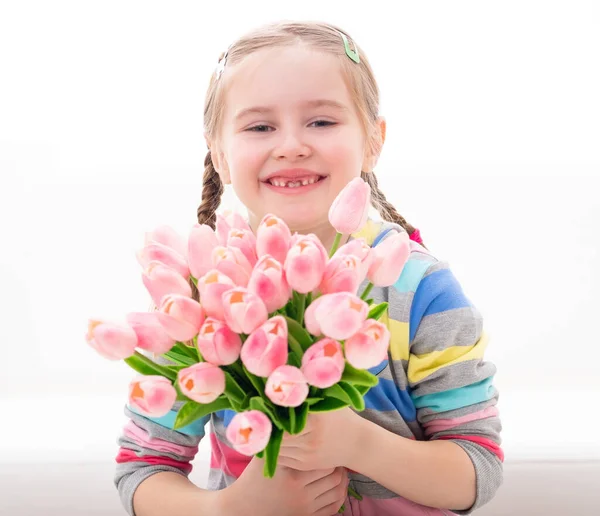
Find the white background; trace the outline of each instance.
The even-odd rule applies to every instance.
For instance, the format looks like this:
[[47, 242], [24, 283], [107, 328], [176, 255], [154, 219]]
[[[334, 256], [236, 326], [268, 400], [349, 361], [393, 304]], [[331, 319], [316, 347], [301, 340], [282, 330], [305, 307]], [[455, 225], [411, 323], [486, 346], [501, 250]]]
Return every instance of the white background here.
[[[448, 260], [468, 296], [483, 314], [492, 339], [486, 357], [496, 364], [506, 458], [600, 458], [598, 422], [600, 323], [600, 203], [597, 198], [600, 163], [600, 3], [591, 1], [539, 2], [528, 1], [378, 2], [363, 3], [310, 1], [296, 2], [5, 2], [0, 9], [0, 222], [2, 226], [0, 338], [0, 458], [31, 460], [40, 450], [63, 457], [113, 457], [131, 371], [122, 363], [105, 361], [84, 343], [87, 319], [91, 315], [117, 317], [149, 307], [135, 255], [145, 232], [167, 223], [185, 234], [195, 221], [206, 149], [202, 135], [204, 91], [220, 53], [237, 37], [257, 25], [278, 19], [315, 19], [333, 22], [350, 32], [369, 57], [381, 89], [381, 110], [388, 120], [388, 137], [377, 169], [384, 192], [403, 215], [421, 231], [426, 243], [438, 258]], [[239, 208], [228, 191], [224, 206]], [[28, 442], [27, 449], [14, 444], [18, 438]]]

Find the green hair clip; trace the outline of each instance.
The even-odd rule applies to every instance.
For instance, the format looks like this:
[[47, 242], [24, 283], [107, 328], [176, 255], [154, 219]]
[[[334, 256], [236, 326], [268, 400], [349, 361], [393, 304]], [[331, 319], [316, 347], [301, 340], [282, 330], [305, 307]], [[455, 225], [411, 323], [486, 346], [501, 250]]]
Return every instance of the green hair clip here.
[[356, 64], [360, 63], [360, 59], [358, 54], [358, 50], [352, 50], [350, 47], [348, 39], [345, 34], [344, 34], [340, 32], [340, 34], [343, 40], [345, 48], [346, 53], [350, 59], [352, 59]]

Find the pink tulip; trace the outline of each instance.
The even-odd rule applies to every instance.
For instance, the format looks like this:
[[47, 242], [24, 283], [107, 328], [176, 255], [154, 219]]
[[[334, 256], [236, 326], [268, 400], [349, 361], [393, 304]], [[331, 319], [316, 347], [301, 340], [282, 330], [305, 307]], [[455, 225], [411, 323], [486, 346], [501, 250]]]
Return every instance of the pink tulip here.
[[164, 265], [159, 262], [153, 261], [148, 266], [146, 270], [142, 275], [142, 280], [153, 301], [156, 306], [160, 305], [163, 297], [168, 294], [178, 294], [187, 297], [191, 297], [192, 293], [190, 285], [186, 279], [173, 269]]
[[349, 292], [355, 294], [364, 277], [362, 277], [363, 268], [361, 262], [358, 257], [351, 255], [333, 256], [327, 264], [323, 278], [319, 289], [323, 294], [327, 294], [339, 292]]
[[267, 445], [271, 436], [272, 424], [269, 418], [262, 412], [255, 410], [237, 413], [232, 419], [227, 428], [226, 433], [226, 437], [234, 449], [240, 453], [249, 456], [253, 456], [263, 450]]
[[254, 267], [257, 261], [256, 244], [256, 238], [252, 232], [248, 230], [232, 229], [229, 233], [227, 244], [227, 248], [235, 248], [239, 249], [247, 260], [251, 267]]
[[251, 231], [251, 229], [248, 224], [240, 214], [236, 212], [227, 211], [222, 214], [216, 214], [216, 233], [219, 244], [223, 246], [227, 245], [229, 234], [232, 229], [246, 230]]
[[333, 258], [341, 256], [352, 255], [357, 257], [361, 263], [361, 270], [360, 274], [361, 282], [365, 279], [369, 268], [373, 260], [372, 248], [367, 244], [364, 238], [358, 238], [350, 241], [339, 248], [334, 255]]
[[410, 256], [410, 238], [406, 232], [401, 232], [393, 235], [385, 239], [379, 244], [373, 248], [374, 258], [368, 272], [368, 277], [371, 283], [379, 287], [387, 287], [393, 285], [399, 278], [406, 263]]
[[234, 332], [239, 333], [250, 334], [267, 320], [268, 316], [267, 310], [262, 300], [256, 295], [241, 287], [238, 287], [227, 291], [222, 295], [225, 321]]
[[351, 234], [357, 231], [363, 227], [367, 220], [370, 202], [371, 190], [370, 186], [362, 178], [358, 177], [348, 183], [337, 196], [331, 206], [329, 212], [329, 221], [338, 233], [347, 234]]
[[274, 215], [268, 214], [262, 220], [257, 230], [256, 245], [257, 254], [259, 258], [264, 256], [269, 255], [282, 264], [284, 263], [291, 243], [291, 233], [289, 228], [284, 221]]
[[224, 322], [224, 313], [222, 296], [224, 292], [236, 286], [234, 282], [229, 277], [215, 269], [213, 269], [200, 278], [197, 285], [199, 291], [201, 304], [208, 316]]
[[176, 400], [177, 394], [176, 390], [168, 379], [162, 376], [154, 375], [145, 376], [140, 374], [129, 383], [129, 397], [128, 404], [135, 410], [145, 416], [150, 417], [161, 417], [167, 414], [172, 408]]
[[274, 316], [251, 333], [243, 345], [241, 352], [241, 360], [245, 366], [252, 374], [263, 377], [267, 377], [277, 368], [287, 363], [288, 355], [288, 333], [286, 320], [281, 316]]
[[288, 284], [295, 290], [300, 293], [305, 294], [314, 290], [319, 286], [323, 278], [328, 256], [322, 244], [315, 235], [301, 235], [291, 247], [285, 261], [284, 268]]
[[257, 263], [250, 277], [248, 284], [248, 290], [255, 294], [263, 300], [269, 313], [272, 313], [286, 305], [292, 295], [291, 290], [286, 280], [283, 267], [279, 262], [269, 255], [264, 255]]
[[225, 390], [225, 374], [221, 368], [208, 362], [202, 362], [180, 370], [178, 374], [178, 384], [183, 394], [192, 400], [204, 404], [211, 403], [219, 397]]
[[341, 346], [339, 342], [329, 338], [325, 338], [320, 340], [307, 349], [302, 359], [302, 372], [310, 385], [320, 388], [327, 388], [339, 382], [342, 376], [345, 366], [345, 362]]
[[338, 340], [344, 340], [352, 336], [359, 330], [366, 319], [368, 312], [368, 305], [354, 294], [343, 292], [328, 294], [322, 296], [309, 305], [305, 313], [305, 324], [308, 331], [315, 336], [323, 335]]
[[205, 321], [200, 330], [197, 341], [197, 346], [205, 360], [215, 365], [229, 365], [235, 362], [239, 357], [242, 344], [240, 336], [229, 329], [227, 325], [220, 321], [209, 317]]
[[345, 341], [345, 356], [349, 363], [356, 368], [363, 369], [368, 369], [381, 363], [386, 358], [390, 339], [390, 333], [387, 327], [383, 324], [372, 319], [369, 319], [365, 321], [360, 331]]
[[158, 319], [167, 334], [172, 338], [178, 341], [185, 341], [190, 340], [197, 335], [205, 319], [205, 314], [203, 308], [198, 302], [191, 298], [175, 294], [169, 294], [163, 298], [157, 314]]
[[287, 365], [282, 365], [273, 371], [266, 382], [265, 393], [270, 400], [277, 405], [287, 407], [295, 407], [299, 406], [304, 402], [308, 395], [309, 389], [307, 381], [301, 370], [293, 366]]
[[189, 278], [190, 272], [186, 258], [171, 248], [159, 243], [153, 242], [147, 244], [136, 254], [138, 262], [145, 270], [152, 261], [159, 262], [175, 270], [185, 279]]
[[131, 312], [126, 315], [127, 322], [137, 335], [137, 347], [157, 354], [161, 354], [165, 353], [171, 349], [176, 342], [168, 335], [160, 323], [157, 312]]
[[213, 249], [218, 246], [217, 236], [213, 230], [207, 225], [195, 224], [192, 228], [188, 240], [188, 260], [191, 273], [194, 278], [199, 279], [211, 269], [213, 268], [212, 255]]
[[226, 275], [230, 277], [237, 286], [246, 287], [252, 272], [252, 267], [250, 263], [244, 255], [241, 250], [235, 247], [229, 247], [217, 246], [212, 253], [212, 260], [214, 268]]
[[168, 226], [164, 225], [158, 227], [154, 230], [145, 234], [144, 244], [146, 245], [155, 242], [166, 246], [172, 249], [187, 260], [187, 244], [185, 238], [172, 228]]
[[121, 360], [129, 357], [134, 354], [137, 343], [137, 337], [135, 331], [127, 324], [100, 319], [88, 319], [88, 330], [85, 338], [87, 343], [103, 357], [110, 360]]

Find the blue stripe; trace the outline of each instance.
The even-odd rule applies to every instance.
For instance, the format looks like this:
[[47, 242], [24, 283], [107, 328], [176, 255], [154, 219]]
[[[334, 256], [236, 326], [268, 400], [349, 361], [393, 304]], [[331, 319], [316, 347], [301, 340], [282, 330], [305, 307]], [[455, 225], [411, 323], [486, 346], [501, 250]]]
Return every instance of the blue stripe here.
[[384, 236], [394, 229], [395, 228], [390, 227], [385, 230], [379, 233], [373, 241], [373, 242], [370, 247], [374, 247], [377, 245], [382, 241]]
[[227, 409], [225, 410], [216, 411], [215, 416], [223, 420], [224, 424], [226, 428], [230, 423], [234, 416], [235, 416], [236, 412], [232, 410]]
[[461, 286], [456, 279], [450, 269], [442, 269], [427, 276], [422, 279], [415, 293], [412, 303], [410, 317], [410, 342], [412, 342], [421, 321], [426, 316], [450, 310], [473, 306], [464, 293]]
[[370, 389], [364, 397], [366, 408], [378, 411], [397, 411], [407, 423], [416, 419], [416, 409], [408, 392], [404, 390], [399, 389], [393, 381], [386, 379], [380, 378], [378, 385]]
[[405, 265], [399, 278], [393, 286], [399, 292], [403, 293], [410, 292], [414, 292], [426, 271], [432, 264], [431, 262], [422, 260], [409, 259]]
[[375, 375], [378, 375], [386, 367], [388, 363], [388, 359], [386, 358], [378, 365], [368, 369], [369, 372]]
[[414, 405], [418, 409], [426, 407], [436, 412], [444, 412], [483, 402], [489, 400], [494, 394], [495, 390], [492, 384], [493, 376], [474, 384], [437, 393], [425, 395], [413, 398]]
[[[127, 408], [139, 416], [149, 420], [159, 425], [172, 430], [178, 413], [177, 411], [172, 410], [164, 416], [158, 418], [154, 418], [143, 415], [127, 404]], [[205, 433], [204, 427], [210, 418], [210, 414], [193, 422], [188, 425], [177, 430], [176, 431], [180, 433], [192, 436], [199, 436], [203, 437]]]

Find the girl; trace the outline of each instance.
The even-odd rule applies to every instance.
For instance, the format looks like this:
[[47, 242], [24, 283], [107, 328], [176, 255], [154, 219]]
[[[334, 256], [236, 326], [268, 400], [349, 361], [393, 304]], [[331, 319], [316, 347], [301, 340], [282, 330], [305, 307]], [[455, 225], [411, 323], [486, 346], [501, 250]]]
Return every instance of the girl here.
[[[222, 57], [210, 83], [205, 102], [205, 135], [208, 148], [198, 222], [213, 226], [224, 185], [229, 184], [247, 208], [249, 222], [254, 231], [265, 214], [272, 213], [285, 220], [293, 231], [316, 234], [329, 249], [336, 233], [328, 221], [328, 210], [338, 192], [359, 174], [372, 187], [372, 202], [385, 222], [370, 221], [358, 236], [373, 246], [395, 232], [408, 232], [412, 241], [411, 255], [398, 282], [390, 288], [375, 288], [370, 296], [377, 302], [390, 302], [386, 322], [392, 335], [388, 359], [370, 371], [379, 376], [379, 384], [366, 395], [366, 410], [358, 414], [349, 409], [311, 416], [303, 433], [285, 437], [275, 478], [263, 479], [261, 460], [240, 455], [229, 446], [224, 431], [233, 414], [225, 410], [178, 431], [171, 430], [178, 405], [164, 418], [151, 419], [124, 408], [130, 420], [121, 437], [115, 482], [127, 512], [138, 516], [189, 515], [254, 515], [279, 516], [334, 515], [344, 503], [347, 515], [431, 515], [468, 514], [491, 499], [502, 482], [501, 426], [496, 406], [498, 394], [492, 383], [496, 368], [482, 359], [488, 338], [482, 327], [482, 316], [466, 297], [446, 263], [436, 260], [422, 244], [418, 231], [398, 213], [378, 187], [374, 169], [385, 139], [385, 120], [379, 116], [379, 92], [371, 68], [361, 49], [340, 29], [323, 23], [279, 23], [258, 29], [237, 41]], [[209, 418], [212, 453], [208, 490], [199, 489], [186, 478]], [[348, 483], [362, 496], [362, 500], [346, 498]]]

